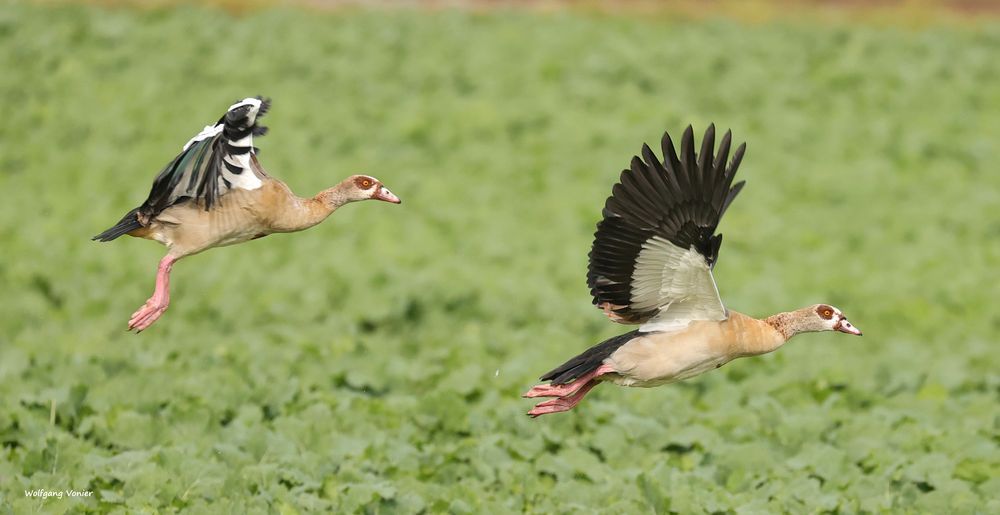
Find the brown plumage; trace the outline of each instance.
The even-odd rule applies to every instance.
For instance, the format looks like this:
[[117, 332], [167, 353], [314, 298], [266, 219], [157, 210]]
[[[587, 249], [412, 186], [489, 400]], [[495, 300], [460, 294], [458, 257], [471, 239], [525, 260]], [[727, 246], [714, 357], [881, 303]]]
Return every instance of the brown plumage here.
[[265, 129], [256, 122], [268, 110], [269, 102], [258, 97], [245, 99], [233, 105], [216, 125], [208, 127], [186, 145], [181, 153], [157, 176], [149, 196], [143, 205], [129, 212], [114, 226], [94, 238], [101, 241], [110, 241], [124, 234], [157, 241], [167, 246], [168, 253], [160, 262], [154, 294], [129, 320], [128, 330], [142, 331], [158, 319], [169, 305], [169, 273], [176, 260], [213, 248], [240, 243], [275, 233], [300, 231], [320, 223], [337, 209], [350, 202], [373, 199], [399, 204], [400, 200], [377, 179], [363, 175], [354, 175], [312, 197], [304, 198], [295, 195], [286, 184], [266, 173], [257, 159], [251, 136], [263, 134]]
[[832, 330], [861, 336], [837, 307], [819, 304], [759, 320], [723, 307], [711, 270], [717, 261], [722, 239], [715, 231], [724, 212], [744, 184], [732, 182], [746, 147], [741, 145], [726, 166], [732, 135], [727, 131], [714, 158], [714, 125], [705, 132], [700, 153], [695, 153], [691, 126], [684, 133], [678, 155], [668, 134], [662, 139], [663, 162], [645, 145], [642, 159], [635, 157], [607, 200], [590, 255], [588, 282], [596, 305], [615, 323], [642, 324], [639, 329], [604, 341], [540, 377], [551, 383], [535, 386], [524, 397], [555, 397], [537, 405], [527, 413], [534, 416], [570, 410], [599, 382], [608, 382], [622, 386], [653, 387], [693, 377], [737, 358], [773, 352], [798, 333]]

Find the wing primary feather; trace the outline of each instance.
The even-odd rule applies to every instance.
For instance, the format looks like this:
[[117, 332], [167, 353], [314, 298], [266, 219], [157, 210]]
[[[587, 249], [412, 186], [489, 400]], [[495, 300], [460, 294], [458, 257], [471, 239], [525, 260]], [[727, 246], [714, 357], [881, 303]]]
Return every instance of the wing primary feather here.
[[712, 167], [711, 173], [717, 177], [722, 177], [722, 186], [716, 188], [712, 202], [713, 207], [721, 218], [722, 206], [727, 195], [733, 179], [732, 175], [727, 174], [725, 168], [731, 144], [731, 131], [727, 130], [722, 139]]
[[678, 194], [674, 201], [679, 201], [683, 199], [684, 192], [690, 187], [681, 171], [681, 163], [675, 151], [671, 137], [665, 132], [661, 142], [661, 148], [664, 158], [663, 162], [672, 183], [676, 186], [675, 190]]
[[656, 214], [659, 210], [655, 196], [655, 191], [645, 178], [651, 174], [649, 167], [637, 156], [632, 159], [631, 166], [631, 173], [626, 175], [624, 184], [630, 189], [629, 194], [636, 199], [636, 203], [644, 211], [641, 214], [643, 220], [649, 223], [655, 222]]
[[719, 212], [720, 219], [725, 212], [738, 193], [742, 190], [746, 183], [746, 181], [740, 181], [733, 186], [730, 190]]
[[682, 135], [681, 148], [681, 173], [687, 176], [688, 184], [688, 199], [695, 197], [700, 197], [701, 181], [697, 171], [697, 167], [694, 144], [693, 129], [689, 124]]
[[696, 173], [700, 176], [700, 180], [702, 187], [700, 191], [700, 196], [703, 201], [710, 202], [713, 193], [714, 183], [716, 176], [712, 174], [711, 166], [713, 163], [713, 155], [715, 140], [715, 128], [714, 124], [709, 124], [704, 134], [700, 152], [697, 159], [697, 169]]
[[731, 130], [727, 130], [721, 139], [715, 159], [712, 166], [713, 168], [713, 173], [718, 174], [721, 172], [727, 161], [731, 145], [732, 135]]
[[661, 202], [666, 202], [677, 197], [679, 192], [672, 189], [672, 185], [669, 179], [667, 171], [648, 145], [644, 143], [642, 151], [643, 158], [655, 172], [651, 174], [654, 185]]
[[634, 185], [639, 195], [642, 195], [646, 209], [645, 217], [648, 223], [655, 225], [656, 221], [659, 217], [659, 205], [663, 203], [663, 198], [658, 191], [655, 177], [658, 175], [653, 167], [647, 164], [644, 168], [642, 174], [633, 174]]
[[746, 148], [746, 144], [744, 143], [738, 147], [733, 156], [729, 166], [726, 172], [727, 176], [734, 176], [738, 169], [741, 163], [745, 153]]

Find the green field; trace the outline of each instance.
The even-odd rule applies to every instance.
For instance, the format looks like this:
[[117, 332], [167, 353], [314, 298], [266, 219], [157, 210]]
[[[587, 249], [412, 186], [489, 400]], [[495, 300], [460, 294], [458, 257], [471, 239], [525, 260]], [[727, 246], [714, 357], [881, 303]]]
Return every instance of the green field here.
[[[1000, 513], [1000, 144], [1000, 23], [909, 28], [787, 20], [755, 24], [712, 18], [690, 22], [663, 16], [520, 12], [259, 10], [238, 16], [202, 8], [138, 10], [0, 5], [0, 249], [0, 512], [373, 513]], [[758, 317], [825, 300], [842, 308], [866, 336], [805, 335], [770, 356], [742, 360], [685, 383], [649, 390], [600, 386], [575, 411], [532, 420], [523, 415], [534, 403], [519, 397], [541, 373], [600, 340], [625, 331], [592, 307], [584, 278], [591, 236], [611, 186], [642, 144], [693, 124], [699, 134], [710, 121], [749, 145], [740, 174], [749, 183], [719, 228], [726, 235], [716, 276], [727, 306]], [[267, 137], [257, 140], [263, 165], [301, 194], [313, 194], [354, 172], [381, 178], [404, 202], [352, 204], [307, 233], [276, 236], [187, 258], [174, 267], [171, 309], [141, 336], [124, 331], [130, 314], [149, 296], [162, 246], [129, 238], [102, 245], [88, 240], [144, 199], [154, 174], [194, 135], [236, 99], [258, 93], [274, 98]], [[87, 499], [26, 498], [35, 489], [94, 491]]]

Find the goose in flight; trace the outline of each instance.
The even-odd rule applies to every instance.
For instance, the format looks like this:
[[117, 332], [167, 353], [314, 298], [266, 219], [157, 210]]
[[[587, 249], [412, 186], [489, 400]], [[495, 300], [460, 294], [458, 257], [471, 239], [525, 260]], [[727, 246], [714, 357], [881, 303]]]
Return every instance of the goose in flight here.
[[215, 124], [207, 126], [184, 145], [183, 150], [155, 177], [149, 196], [142, 205], [129, 211], [113, 226], [92, 239], [107, 242], [124, 235], [154, 240], [165, 245], [169, 251], [159, 263], [154, 293], [130, 318], [127, 329], [141, 332], [155, 322], [169, 306], [169, 276], [173, 265], [177, 260], [212, 248], [231, 245], [277, 233], [301, 231], [321, 222], [337, 209], [350, 202], [373, 199], [399, 204], [400, 200], [378, 179], [365, 175], [353, 175], [314, 196], [305, 198], [295, 195], [286, 184], [266, 173], [257, 158], [253, 137], [264, 135], [267, 129], [257, 123], [270, 107], [269, 100], [254, 96], [234, 103]]
[[758, 319], [725, 308], [711, 272], [719, 257], [722, 235], [715, 232], [722, 216], [745, 183], [732, 181], [744, 155], [745, 144], [738, 146], [727, 165], [732, 139], [728, 130], [715, 151], [715, 126], [710, 124], [703, 137], [700, 152], [696, 153], [692, 129], [689, 125], [682, 137], [679, 156], [668, 133], [662, 137], [662, 163], [645, 144], [640, 157], [633, 157], [630, 169], [624, 170], [606, 202], [589, 257], [587, 280], [595, 304], [614, 322], [639, 325], [638, 329], [601, 342], [540, 377], [549, 384], [536, 385], [523, 395], [528, 398], [549, 397], [527, 413], [534, 417], [573, 409], [592, 388], [602, 382], [635, 387], [652, 387], [683, 380], [719, 367], [736, 358], [759, 355], [776, 350], [795, 335], [806, 332], [835, 331], [861, 336], [862, 332], [851, 324], [839, 308], [824, 303]]

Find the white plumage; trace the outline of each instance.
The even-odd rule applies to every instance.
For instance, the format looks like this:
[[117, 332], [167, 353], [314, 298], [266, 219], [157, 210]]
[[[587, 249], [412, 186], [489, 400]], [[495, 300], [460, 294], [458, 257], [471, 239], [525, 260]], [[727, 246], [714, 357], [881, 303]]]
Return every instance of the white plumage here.
[[656, 235], [644, 243], [638, 256], [633, 274], [633, 284], [631, 304], [634, 308], [642, 310], [658, 308], [658, 313], [639, 328], [641, 332], [666, 331], [684, 327], [694, 320], [725, 320], [727, 315], [711, 271], [703, 255], [693, 248], [685, 250]]
[[[238, 175], [223, 167], [217, 181], [220, 194], [234, 188], [253, 190], [261, 187], [263, 183], [251, 170], [250, 161], [250, 154], [254, 153], [252, 133], [248, 133], [245, 137], [235, 140], [227, 140], [232, 147], [250, 147], [249, 153], [235, 154], [226, 153], [221, 157], [224, 161], [243, 170]], [[193, 144], [218, 136], [222, 133], [225, 127], [225, 122], [221, 119], [217, 124], [205, 126], [203, 130], [189, 140], [183, 147], [183, 151], [187, 151]], [[262, 101], [256, 98], [248, 97], [230, 106], [226, 112], [230, 112], [241, 107], [251, 106], [246, 115], [247, 125], [253, 125], [262, 105]]]
[[192, 145], [203, 140], [214, 137], [221, 133], [224, 127], [223, 123], [217, 123], [219, 124], [205, 126], [203, 130], [193, 137], [184, 145], [182, 150], [185, 151]]

